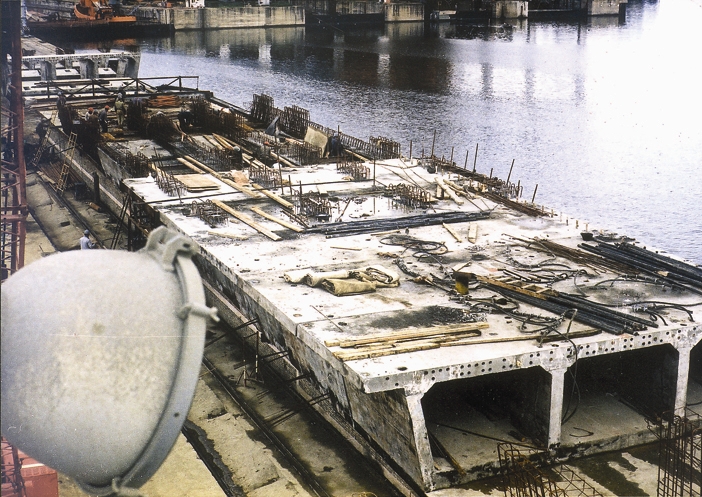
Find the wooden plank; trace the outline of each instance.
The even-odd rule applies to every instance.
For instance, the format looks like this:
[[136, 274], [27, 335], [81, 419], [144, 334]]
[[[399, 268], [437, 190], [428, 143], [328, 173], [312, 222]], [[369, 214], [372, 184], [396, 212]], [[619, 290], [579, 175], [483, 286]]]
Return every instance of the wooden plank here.
[[235, 189], [252, 197], [253, 198], [259, 198], [258, 194], [245, 187], [223, 177], [218, 173], [204, 164], [191, 157], [186, 155], [185, 158], [196, 166], [207, 172], [216, 178]]
[[468, 241], [474, 244], [476, 243], [478, 234], [478, 224], [476, 223], [471, 223], [469, 226], [468, 235], [467, 237]]
[[445, 184], [442, 178], [437, 176], [435, 180], [438, 186], [455, 202], [459, 205], [463, 205], [464, 201], [458, 197], [454, 191], [449, 186]]
[[207, 135], [202, 135], [203, 138], [219, 151], [224, 151], [225, 149], [216, 139]]
[[228, 206], [224, 203], [218, 200], [212, 200], [213, 203], [233, 216], [253, 228], [260, 233], [277, 242], [283, 238], [259, 224], [249, 216]]
[[176, 160], [198, 174], [205, 174], [205, 171], [204, 171], [188, 161], [180, 157], [177, 157]]
[[228, 138], [218, 134], [213, 133], [213, 137], [214, 135], [218, 140], [228, 142], [232, 147], [236, 148], [237, 147], [244, 152], [251, 154], [252, 152], [240, 144], [237, 143], [233, 141]]
[[185, 185], [188, 191], [216, 190], [220, 188], [218, 184], [208, 177], [200, 175], [188, 174], [183, 175], [174, 175], [173, 177]]
[[281, 197], [259, 185], [254, 183], [252, 186], [255, 190], [265, 195], [275, 201], [282, 206], [287, 209], [293, 209], [294, 205]]
[[442, 223], [442, 226], [454, 237], [456, 241], [460, 243], [462, 241], [461, 237], [457, 234], [455, 230], [454, 230], [450, 227], [444, 223]]
[[485, 277], [479, 275], [475, 275], [478, 280], [497, 286], [504, 288], [544, 300], [546, 300], [548, 295], [558, 295], [553, 289], [546, 288], [538, 293], [519, 286], [503, 282], [497, 279]]
[[363, 337], [353, 339], [335, 340], [325, 341], [325, 345], [329, 347], [334, 346], [341, 346], [342, 348], [355, 347], [359, 345], [395, 340], [424, 338], [439, 335], [447, 335], [469, 331], [473, 331], [490, 327], [487, 322], [475, 322], [473, 323], [461, 323], [452, 325], [436, 326], [398, 332], [394, 332]]
[[305, 230], [297, 226], [282, 219], [267, 213], [261, 209], [257, 207], [251, 207], [250, 209], [257, 214], [278, 224], [292, 230], [296, 232], [302, 232]]
[[248, 237], [225, 232], [207, 231], [208, 234], [236, 240], [246, 240], [249, 238]]
[[349, 361], [365, 359], [412, 352], [439, 348], [441, 346], [436, 343], [429, 343], [425, 344], [408, 346], [400, 346], [393, 348], [380, 350], [366, 351], [338, 351], [333, 353], [334, 356], [343, 361]]
[[233, 147], [233, 146], [223, 139], [222, 138], [221, 136], [214, 133], [212, 135], [215, 140], [223, 147], [228, 150], [233, 151], [237, 150]]

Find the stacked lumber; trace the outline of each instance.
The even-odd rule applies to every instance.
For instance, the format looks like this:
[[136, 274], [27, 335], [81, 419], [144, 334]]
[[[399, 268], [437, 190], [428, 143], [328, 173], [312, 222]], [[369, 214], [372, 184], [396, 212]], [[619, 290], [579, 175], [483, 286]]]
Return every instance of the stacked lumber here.
[[460, 341], [467, 338], [477, 337], [481, 335], [480, 330], [489, 327], [488, 322], [474, 322], [423, 328], [410, 329], [402, 331], [347, 339], [325, 341], [325, 345], [329, 347], [338, 347], [349, 350], [333, 351], [333, 355], [343, 361], [348, 361], [372, 358], [438, 348], [444, 346], [464, 344]]
[[156, 108], [179, 107], [181, 104], [181, 98], [176, 95], [159, 95], [157, 96], [150, 97], [148, 103], [149, 107]]

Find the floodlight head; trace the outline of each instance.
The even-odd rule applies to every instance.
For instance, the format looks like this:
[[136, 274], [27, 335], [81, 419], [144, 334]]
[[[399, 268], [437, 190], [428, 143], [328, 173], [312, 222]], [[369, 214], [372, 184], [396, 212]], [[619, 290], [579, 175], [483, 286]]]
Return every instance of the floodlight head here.
[[101, 250], [64, 252], [42, 259], [20, 270], [2, 285], [2, 434], [22, 451], [53, 468], [75, 479], [87, 493], [104, 496], [140, 487], [156, 472], [175, 442], [190, 407], [200, 369], [207, 317], [216, 319], [216, 309], [206, 307], [201, 279], [190, 257], [199, 249], [194, 242], [162, 227], [152, 231], [145, 248], [137, 253]]

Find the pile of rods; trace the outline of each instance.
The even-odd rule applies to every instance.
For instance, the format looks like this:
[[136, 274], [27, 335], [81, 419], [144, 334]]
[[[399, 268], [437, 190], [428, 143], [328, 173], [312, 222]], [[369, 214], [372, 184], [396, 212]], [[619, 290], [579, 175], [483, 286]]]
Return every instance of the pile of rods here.
[[537, 237], [532, 240], [525, 240], [514, 237], [518, 240], [527, 244], [527, 247], [532, 247], [538, 250], [542, 250], [552, 255], [571, 260], [579, 264], [630, 275], [638, 274], [639, 271], [632, 267], [597, 255], [568, 247], [559, 243]]
[[486, 219], [490, 216], [490, 212], [475, 212], [471, 213], [457, 212], [449, 212], [445, 213], [423, 214], [414, 216], [366, 221], [343, 222], [323, 224], [307, 229], [305, 233], [322, 233], [328, 238], [332, 238], [377, 232], [381, 232], [435, 225], [465, 222], [469, 222]]
[[600, 242], [596, 245], [584, 243], [579, 245], [580, 248], [637, 269], [642, 272], [658, 278], [662, 278], [676, 288], [702, 295], [702, 268], [679, 261], [627, 243], [613, 244]]
[[595, 327], [616, 335], [626, 333], [646, 330], [648, 326], [659, 327], [655, 322], [620, 312], [601, 304], [596, 303], [579, 296], [560, 294], [553, 296], [548, 296], [544, 299], [536, 297], [488, 283], [482, 283], [483, 286], [506, 297], [538, 307], [558, 315], [570, 315], [574, 309], [578, 310], [573, 319], [584, 324]]

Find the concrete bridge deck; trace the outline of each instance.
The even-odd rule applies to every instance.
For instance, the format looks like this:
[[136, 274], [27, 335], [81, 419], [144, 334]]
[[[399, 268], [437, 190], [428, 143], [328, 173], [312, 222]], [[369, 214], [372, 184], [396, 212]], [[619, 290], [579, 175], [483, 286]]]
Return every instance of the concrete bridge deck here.
[[[419, 254], [387, 237], [364, 234], [332, 239], [320, 234], [296, 234], [256, 214], [256, 222], [282, 237], [277, 242], [234, 220], [214, 229], [190, 214], [191, 204], [171, 200], [149, 179], [128, 179], [125, 184], [158, 211], [162, 222], [188, 235], [201, 245], [201, 270], [208, 281], [249, 319], [258, 318], [263, 342], [287, 355], [301, 372], [311, 372], [319, 386], [333, 399], [337, 409], [394, 461], [401, 471], [424, 490], [446, 487], [494, 473], [497, 457], [496, 440], [520, 440], [570, 457], [632, 446], [653, 440], [645, 417], [667, 410], [681, 411], [687, 403], [702, 400], [702, 385], [692, 380], [702, 375], [701, 326], [680, 309], [700, 301], [699, 295], [678, 291], [651, 281], [627, 280], [610, 271], [581, 264], [537, 250], [536, 236], [574, 249], [581, 240], [579, 223], [561, 216], [529, 217], [477, 197], [460, 205], [447, 198], [436, 202], [428, 212], [493, 210], [488, 220], [420, 227], [389, 233], [441, 244], [448, 250], [441, 255]], [[490, 306], [511, 307], [497, 292], [471, 286], [466, 296], [451, 291], [444, 278], [454, 270], [484, 278], [497, 278], [514, 273], [526, 275], [539, 268], [554, 276], [549, 287], [566, 294], [586, 293], [592, 299], [631, 314], [631, 301], [666, 301], [678, 306], [666, 310], [644, 330], [611, 334], [524, 303], [505, 314]], [[307, 193], [322, 184], [334, 206], [331, 219], [355, 220], [404, 217], [411, 213], [372, 188], [373, 182], [344, 181], [333, 165], [282, 171]], [[284, 275], [302, 270], [312, 272], [365, 269], [377, 265], [400, 275], [400, 285], [358, 295], [336, 296], [320, 288], [286, 282]], [[375, 185], [387, 185], [410, 179], [424, 186], [435, 184], [436, 176], [417, 165], [390, 161], [374, 164]], [[266, 197], [252, 198], [205, 174], [219, 187], [214, 198], [253, 217], [256, 207], [275, 217], [284, 217], [281, 207]], [[390, 353], [382, 342], [393, 342], [394, 332], [423, 333], [434, 327], [451, 334], [474, 322], [488, 323], [474, 335], [392, 344]], [[376, 337], [381, 343], [344, 349], [343, 342]], [[392, 262], [400, 257], [417, 277], [406, 276]], [[540, 331], [550, 330], [557, 340], [539, 344]], [[558, 335], [569, 330], [573, 337], [592, 330], [592, 335], [568, 339]], [[477, 225], [476, 244], [465, 240]], [[205, 199], [213, 193], [188, 196]]]

